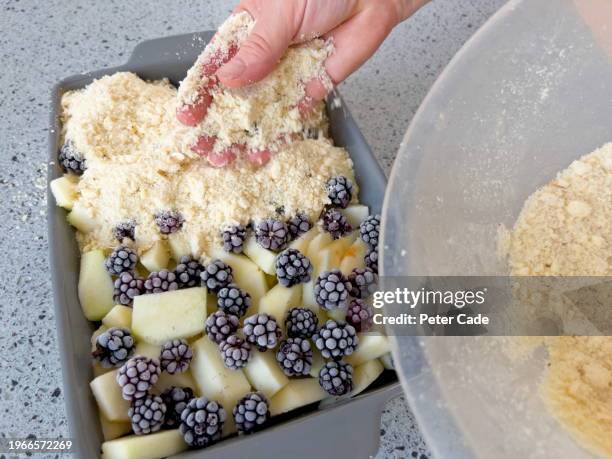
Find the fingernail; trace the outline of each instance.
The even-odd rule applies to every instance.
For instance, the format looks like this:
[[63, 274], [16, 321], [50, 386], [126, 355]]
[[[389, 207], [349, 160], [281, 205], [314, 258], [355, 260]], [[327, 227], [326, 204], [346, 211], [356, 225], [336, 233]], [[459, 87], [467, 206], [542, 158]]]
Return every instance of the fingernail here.
[[234, 58], [228, 63], [222, 66], [217, 73], [217, 76], [222, 79], [231, 80], [239, 78], [243, 74], [246, 69], [246, 63], [240, 58]]

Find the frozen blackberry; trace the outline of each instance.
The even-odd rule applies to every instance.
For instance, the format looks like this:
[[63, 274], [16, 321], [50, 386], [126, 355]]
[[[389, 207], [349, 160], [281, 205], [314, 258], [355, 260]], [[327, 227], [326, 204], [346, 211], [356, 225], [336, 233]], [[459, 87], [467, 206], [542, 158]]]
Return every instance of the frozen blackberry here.
[[161, 347], [160, 356], [160, 363], [162, 371], [166, 371], [170, 374], [181, 373], [188, 369], [192, 359], [193, 353], [187, 341], [182, 339], [175, 339], [167, 342]]
[[122, 272], [117, 278], [114, 283], [114, 303], [131, 306], [135, 297], [144, 293], [144, 280], [137, 277], [135, 273], [131, 272]]
[[287, 224], [289, 233], [291, 239], [295, 239], [299, 237], [308, 231], [312, 228], [312, 224], [307, 215], [303, 213], [299, 213], [289, 220]]
[[195, 397], [192, 389], [188, 387], [179, 387], [171, 386], [161, 393], [161, 397], [167, 409], [164, 421], [164, 427], [175, 428], [179, 425], [181, 413], [191, 399]]
[[217, 294], [217, 302], [218, 308], [228, 314], [231, 314], [239, 317], [243, 316], [251, 305], [251, 299], [250, 295], [235, 284], [232, 283], [227, 286], [220, 289]]
[[178, 289], [178, 285], [177, 278], [175, 273], [166, 269], [162, 269], [160, 272], [151, 272], [144, 283], [145, 293], [149, 294], [156, 293], [161, 293]]
[[121, 243], [126, 239], [135, 240], [135, 228], [136, 224], [134, 220], [130, 220], [121, 222], [114, 227], [113, 231], [113, 235], [118, 242]]
[[243, 333], [247, 342], [256, 346], [260, 351], [275, 348], [281, 336], [281, 331], [275, 319], [271, 316], [264, 313], [260, 313], [248, 317], [244, 320], [243, 329]]
[[233, 282], [232, 268], [224, 263], [220, 260], [215, 260], [203, 268], [200, 276], [202, 283], [209, 291], [216, 293], [222, 288], [227, 286]]
[[285, 287], [289, 287], [301, 283], [305, 283], [309, 281], [313, 268], [310, 260], [297, 249], [289, 248], [280, 253], [276, 259], [276, 275], [279, 283]]
[[226, 340], [222, 341], [219, 347], [225, 366], [233, 370], [236, 370], [246, 366], [251, 356], [251, 348], [249, 344], [236, 335], [230, 335]]
[[288, 376], [304, 376], [309, 374], [312, 365], [313, 353], [309, 341], [306, 339], [297, 337], [295, 338], [288, 338], [280, 343], [279, 347], [276, 354], [276, 358], [280, 365], [284, 373]]
[[136, 265], [138, 258], [136, 253], [131, 249], [125, 246], [119, 246], [113, 251], [105, 261], [106, 270], [112, 275], [118, 275], [124, 272], [133, 271]]
[[260, 429], [266, 422], [270, 416], [268, 402], [265, 396], [260, 393], [254, 392], [246, 395], [239, 401], [233, 409], [233, 415], [236, 427], [239, 434], [244, 434], [254, 432]]
[[358, 339], [355, 328], [351, 325], [341, 321], [328, 320], [313, 336], [312, 339], [315, 345], [320, 351], [322, 356], [326, 359], [340, 360], [343, 356], [351, 355], [358, 343]]
[[165, 211], [158, 212], [155, 216], [155, 221], [159, 229], [162, 234], [171, 234], [176, 232], [180, 230], [184, 223], [184, 219], [181, 213], [175, 210], [163, 210]]
[[174, 271], [179, 288], [187, 288], [199, 286], [201, 282], [200, 275], [203, 268], [201, 264], [196, 260], [189, 256], [182, 256]]
[[356, 298], [360, 298], [364, 299], [372, 295], [377, 288], [378, 284], [378, 276], [372, 268], [367, 267], [365, 268], [356, 268], [349, 274], [347, 278], [350, 284], [350, 295]]
[[342, 362], [333, 361], [331, 362], [326, 362], [319, 372], [319, 384], [327, 393], [333, 396], [342, 396], [352, 391], [353, 387], [352, 377], [353, 373], [353, 367], [349, 364]]
[[192, 447], [207, 447], [221, 439], [222, 431], [226, 418], [226, 414], [224, 408], [218, 402], [210, 400], [205, 397], [200, 397], [191, 399], [181, 413], [180, 431], [183, 436], [186, 443]]
[[96, 349], [92, 352], [92, 356], [105, 368], [115, 367], [124, 364], [134, 351], [134, 340], [129, 331], [123, 328], [112, 327], [102, 333], [96, 338], [95, 347]]
[[225, 251], [233, 253], [242, 253], [244, 243], [246, 239], [246, 228], [242, 225], [233, 225], [225, 228], [221, 233], [222, 238], [223, 242], [223, 247]]
[[334, 310], [340, 308], [346, 307], [348, 304], [349, 293], [351, 286], [347, 279], [337, 268], [333, 270], [324, 272], [315, 280], [314, 293], [316, 302], [325, 310]]
[[337, 176], [331, 178], [327, 183], [327, 191], [332, 204], [337, 207], [346, 208], [352, 199], [352, 190], [353, 186], [351, 181], [343, 176]]
[[289, 238], [289, 233], [286, 223], [272, 219], [268, 219], [261, 221], [255, 228], [256, 240], [261, 247], [274, 251], [278, 251], [283, 249], [287, 243]]
[[378, 252], [377, 248], [370, 248], [366, 254], [364, 258], [364, 259], [366, 266], [373, 270], [377, 275], [378, 273]]
[[372, 326], [374, 313], [373, 308], [361, 299], [353, 299], [349, 305], [346, 315], [346, 321], [355, 328], [357, 332], [361, 332], [368, 331]]
[[58, 156], [59, 163], [64, 171], [78, 175], [82, 175], [87, 168], [86, 161], [83, 155], [78, 152], [71, 141], [67, 141], [60, 149]]
[[352, 231], [352, 227], [344, 215], [337, 209], [332, 208], [324, 211], [322, 215], [322, 223], [323, 229], [331, 235], [336, 240]]
[[239, 318], [236, 316], [231, 314], [227, 314], [223, 311], [217, 311], [208, 316], [205, 323], [205, 330], [210, 340], [218, 344], [219, 344], [237, 331], [239, 327]]
[[145, 397], [150, 388], [156, 383], [160, 374], [160, 365], [158, 359], [141, 356], [135, 356], [127, 361], [118, 371], [116, 378], [118, 384], [121, 388], [123, 398], [130, 401]]
[[136, 435], [143, 435], [152, 433], [160, 430], [164, 423], [165, 416], [167, 411], [167, 407], [160, 396], [154, 395], [148, 395], [143, 398], [133, 401], [128, 411], [128, 415], [130, 418], [133, 430]]
[[378, 246], [380, 229], [380, 223], [381, 215], [371, 215], [361, 222], [360, 227], [360, 238], [371, 248], [375, 248]]
[[288, 337], [293, 337], [310, 338], [316, 330], [318, 323], [318, 319], [316, 315], [312, 310], [305, 308], [293, 308], [288, 311], [285, 323]]

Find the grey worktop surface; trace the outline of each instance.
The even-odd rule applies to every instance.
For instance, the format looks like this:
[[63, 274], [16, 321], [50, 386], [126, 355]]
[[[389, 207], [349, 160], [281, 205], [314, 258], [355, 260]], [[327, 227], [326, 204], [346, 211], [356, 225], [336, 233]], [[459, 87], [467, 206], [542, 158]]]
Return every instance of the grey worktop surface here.
[[[0, 235], [0, 435], [9, 438], [33, 436], [40, 438], [68, 436], [49, 277], [45, 203], [48, 110], [51, 86], [64, 76], [123, 63], [138, 42], [151, 38], [215, 28], [228, 14], [235, 2], [218, 0], [143, 1], [109, 0], [0, 0]], [[436, 0], [397, 28], [374, 57], [340, 88], [354, 116], [384, 169], [388, 173], [408, 124], [435, 79], [454, 54], [485, 20], [503, 4], [506, 0]], [[381, 420], [381, 446], [378, 457], [421, 458], [430, 454], [403, 399], [395, 399], [387, 405]]]

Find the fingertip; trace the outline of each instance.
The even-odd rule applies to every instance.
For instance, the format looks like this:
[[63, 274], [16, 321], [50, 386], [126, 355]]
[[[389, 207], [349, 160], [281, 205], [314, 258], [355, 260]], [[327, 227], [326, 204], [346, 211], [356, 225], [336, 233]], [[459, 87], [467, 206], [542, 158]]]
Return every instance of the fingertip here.
[[188, 104], [178, 107], [176, 113], [177, 120], [184, 125], [189, 126], [194, 126], [204, 119], [207, 113], [208, 109], [212, 102], [212, 97], [208, 91], [201, 91], [196, 101], [192, 104]]
[[213, 151], [217, 138], [215, 136], [201, 135], [197, 140], [195, 144], [191, 146], [191, 150], [195, 153], [202, 157], [206, 157]]

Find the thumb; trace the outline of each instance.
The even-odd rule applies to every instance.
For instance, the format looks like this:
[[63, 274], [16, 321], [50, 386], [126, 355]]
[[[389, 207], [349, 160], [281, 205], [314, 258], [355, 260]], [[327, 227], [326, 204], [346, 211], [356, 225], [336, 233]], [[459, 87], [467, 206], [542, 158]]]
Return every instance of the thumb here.
[[224, 86], [232, 88], [244, 86], [259, 81], [268, 75], [276, 66], [291, 42], [293, 35], [288, 27], [282, 25], [280, 21], [276, 22], [260, 16], [248, 37], [241, 45], [234, 58], [220, 68], [217, 73], [218, 78]]

